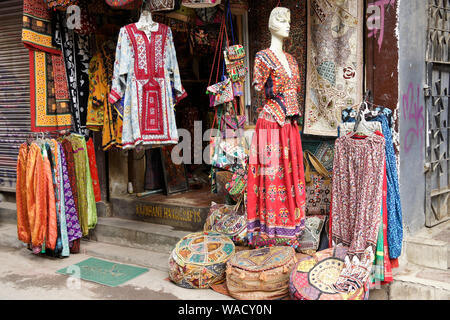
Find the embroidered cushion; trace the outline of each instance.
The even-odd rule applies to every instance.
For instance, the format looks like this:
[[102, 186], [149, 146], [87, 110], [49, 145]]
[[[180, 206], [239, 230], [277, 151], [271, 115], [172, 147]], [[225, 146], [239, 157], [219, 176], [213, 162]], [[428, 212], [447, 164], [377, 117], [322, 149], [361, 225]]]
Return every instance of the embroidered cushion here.
[[364, 288], [361, 288], [354, 292], [350, 293], [339, 293], [333, 287], [341, 272], [344, 266], [344, 259], [348, 249], [342, 246], [325, 250], [317, 253], [312, 257], [306, 257], [301, 259], [295, 266], [290, 276], [289, 290], [292, 299], [299, 300], [363, 300], [365, 295]]
[[269, 300], [280, 299], [288, 295], [289, 277], [290, 273], [296, 262], [295, 251], [292, 247], [268, 247], [259, 249], [242, 251], [237, 253], [228, 261], [226, 275], [228, 291], [232, 297], [242, 300]]
[[221, 3], [221, 0], [183, 0], [182, 3], [182, 5], [187, 7], [194, 8], [205, 8], [215, 6]]
[[121, 9], [126, 9], [131, 10], [136, 9], [141, 7], [142, 3], [143, 0], [105, 0], [108, 5], [114, 8]]
[[178, 242], [169, 259], [169, 278], [180, 287], [192, 289], [204, 289], [208, 288], [213, 284], [222, 282], [225, 278], [226, 261], [234, 254], [235, 250], [234, 244], [230, 238], [221, 234], [212, 232], [200, 232], [187, 235]]

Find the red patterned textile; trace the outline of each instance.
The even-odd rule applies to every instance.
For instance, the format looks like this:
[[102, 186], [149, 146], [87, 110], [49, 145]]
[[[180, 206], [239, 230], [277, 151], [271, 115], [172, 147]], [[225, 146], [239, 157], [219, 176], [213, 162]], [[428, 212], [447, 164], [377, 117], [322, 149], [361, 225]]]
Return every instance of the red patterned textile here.
[[87, 151], [89, 160], [89, 164], [94, 193], [95, 199], [96, 203], [97, 202], [101, 201], [101, 193], [98, 175], [98, 171], [96, 162], [95, 151], [93, 141], [91, 137], [87, 142]]
[[258, 235], [271, 239], [276, 238], [290, 240], [295, 240], [301, 235], [305, 226], [305, 186], [301, 140], [297, 123], [288, 121], [282, 128], [270, 114], [263, 112], [258, 120], [250, 152], [247, 193], [247, 208], [249, 239], [250, 245], [255, 245], [254, 238]]

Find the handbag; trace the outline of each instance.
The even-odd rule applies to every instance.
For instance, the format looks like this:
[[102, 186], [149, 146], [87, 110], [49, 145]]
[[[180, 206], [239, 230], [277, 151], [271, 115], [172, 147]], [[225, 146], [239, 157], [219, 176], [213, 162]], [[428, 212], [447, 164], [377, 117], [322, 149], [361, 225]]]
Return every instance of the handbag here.
[[235, 205], [223, 205], [212, 202], [209, 214], [205, 222], [203, 231], [206, 232], [210, 231], [219, 233], [229, 237], [235, 244], [244, 245], [247, 243], [247, 220], [245, 215], [239, 214], [239, 208], [242, 202], [239, 202]]
[[223, 81], [207, 87], [207, 93], [210, 94], [213, 99], [210, 103], [212, 102], [214, 107], [225, 103], [233, 101], [234, 97], [232, 84], [230, 78], [227, 78]]
[[[230, 25], [231, 34], [232, 34], [233, 45], [227, 47], [224, 53], [224, 57], [228, 76], [230, 77], [232, 82], [242, 82], [244, 81], [248, 71], [245, 65], [245, 59], [246, 55], [245, 50], [243, 46], [239, 44], [235, 44], [234, 30], [231, 11], [230, 4], [228, 1], [227, 6], [227, 11], [226, 15]], [[227, 43], [229, 43], [228, 36], [227, 37]]]
[[231, 178], [231, 179], [225, 186], [228, 192], [232, 199], [236, 201], [240, 201], [242, 198], [246, 190], [247, 186], [248, 175], [247, 172], [246, 168], [240, 168], [235, 172], [234, 172], [232, 177]]
[[[221, 48], [223, 43], [223, 34], [226, 33], [226, 28], [224, 19], [223, 18], [219, 34], [219, 39], [220, 39], [217, 43], [216, 51], [214, 57], [212, 68], [206, 93], [210, 95], [210, 106], [217, 106], [226, 102], [230, 102], [234, 99], [232, 83], [230, 79], [225, 77], [225, 71], [223, 68], [222, 75], [223, 80], [217, 83], [220, 70], [220, 58], [221, 54], [219, 48]], [[212, 75], [213, 75], [217, 57], [218, 57], [217, 64], [216, 83], [211, 86]]]
[[183, 6], [193, 8], [203, 8], [212, 7], [220, 4], [221, 2], [221, 0], [183, 0], [182, 3]]
[[[306, 207], [305, 211], [306, 215], [329, 215], [331, 200], [331, 184], [332, 176], [318, 159], [309, 151], [304, 151], [303, 155], [305, 167], [306, 199]], [[314, 172], [311, 170], [310, 163], [316, 171]]]
[[174, 10], [175, 6], [175, 0], [149, 0], [149, 5], [150, 11], [154, 12], [155, 11], [163, 11]]
[[[223, 138], [220, 133], [222, 128], [223, 121], [222, 120], [223, 106], [219, 106], [218, 111], [216, 110], [213, 126], [213, 129], [217, 118], [218, 123], [219, 135], [210, 137], [210, 158], [212, 167], [218, 168], [230, 171], [235, 172], [241, 168], [245, 167], [245, 162], [247, 157], [247, 153], [241, 137], [229, 138]], [[218, 112], [221, 114], [217, 117]]]

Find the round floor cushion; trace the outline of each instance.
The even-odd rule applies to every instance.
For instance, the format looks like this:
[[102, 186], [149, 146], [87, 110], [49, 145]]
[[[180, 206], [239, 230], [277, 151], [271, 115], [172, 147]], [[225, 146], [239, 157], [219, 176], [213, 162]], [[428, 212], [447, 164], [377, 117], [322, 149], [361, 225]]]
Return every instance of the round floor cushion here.
[[227, 263], [227, 287], [231, 296], [240, 300], [269, 300], [280, 299], [289, 295], [289, 277], [292, 269], [296, 262], [295, 250], [291, 247], [266, 247], [260, 249], [240, 251], [233, 256]]
[[184, 288], [195, 289], [193, 288], [205, 289], [216, 283], [222, 282], [225, 278], [226, 263], [235, 252], [235, 246], [233, 242], [229, 237], [213, 232], [200, 232], [187, 235], [178, 242], [169, 259], [169, 278], [176, 284]]
[[332, 248], [318, 252], [314, 256], [304, 257], [298, 262], [293, 269], [290, 278], [289, 290], [292, 298], [296, 300], [363, 300], [365, 292], [363, 287], [353, 293], [340, 293], [333, 289], [333, 285], [338, 278], [344, 266], [344, 260], [348, 248], [340, 246], [341, 247]]

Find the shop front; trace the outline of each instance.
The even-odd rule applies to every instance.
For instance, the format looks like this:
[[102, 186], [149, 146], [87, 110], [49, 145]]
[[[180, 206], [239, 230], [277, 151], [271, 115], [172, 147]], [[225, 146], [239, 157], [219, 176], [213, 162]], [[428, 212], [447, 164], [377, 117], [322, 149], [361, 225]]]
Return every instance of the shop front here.
[[[403, 153], [399, 114], [399, 59], [397, 1], [268, 0], [264, 1], [223, 0], [191, 1], [76, 1], [9, 0], [9, 9], [0, 8], [10, 17], [0, 24], [9, 37], [0, 39], [0, 62], [11, 57], [10, 50], [20, 46], [21, 57], [0, 70], [1, 81], [12, 94], [0, 92], [0, 99], [9, 107], [0, 109], [5, 126], [0, 127], [1, 191], [16, 191], [18, 236], [35, 253], [63, 256], [79, 252], [82, 238], [94, 238], [101, 219], [120, 219], [196, 233], [187, 236], [177, 245], [169, 263], [171, 280], [182, 287], [208, 287], [226, 276], [229, 292], [234, 298], [279, 299], [289, 292], [293, 299], [368, 299], [369, 289], [392, 283], [392, 271], [398, 266], [402, 251], [404, 225], [399, 180], [400, 157]], [[199, 243], [210, 241], [216, 256], [211, 257], [200, 251]], [[256, 279], [268, 285], [248, 285]], [[267, 283], [283, 284], [278, 291]], [[333, 282], [322, 280], [333, 273]], [[20, 28], [11, 26], [21, 18]], [[29, 226], [30, 215], [37, 223]], [[327, 268], [326, 261], [333, 261], [333, 267]], [[17, 79], [10, 80], [10, 68]], [[203, 266], [203, 276], [195, 273]]]

